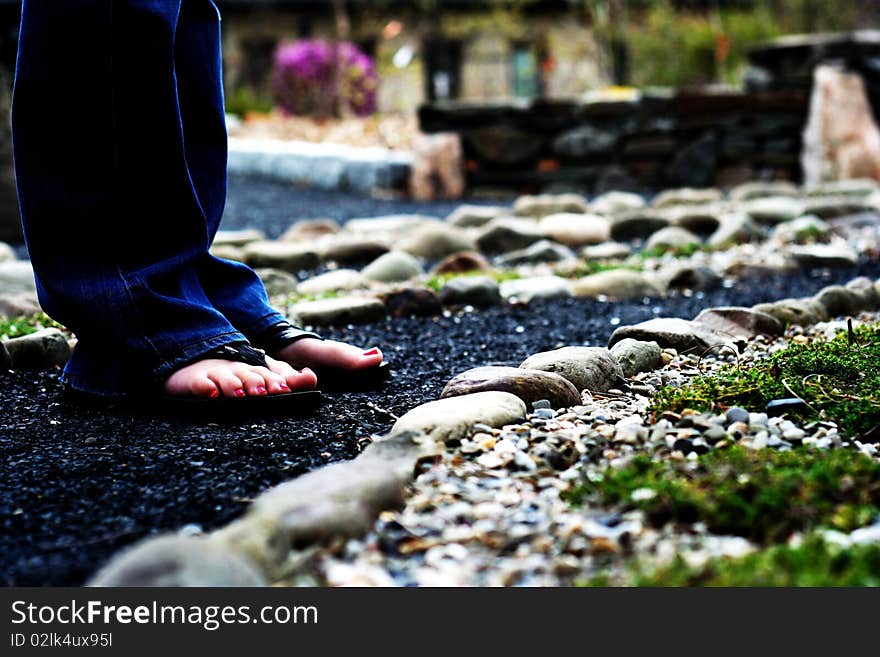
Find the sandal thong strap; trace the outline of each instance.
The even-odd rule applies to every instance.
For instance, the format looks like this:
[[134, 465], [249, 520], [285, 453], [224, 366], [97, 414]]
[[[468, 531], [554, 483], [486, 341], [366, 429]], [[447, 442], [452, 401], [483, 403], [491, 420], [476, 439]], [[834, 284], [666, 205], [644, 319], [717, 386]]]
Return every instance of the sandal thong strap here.
[[306, 338], [325, 339], [317, 333], [307, 331], [295, 326], [288, 322], [284, 321], [271, 326], [260, 334], [253, 338], [252, 343], [267, 353], [276, 354], [289, 345], [299, 340]]
[[240, 362], [249, 365], [267, 367], [265, 352], [255, 348], [246, 343], [231, 343], [208, 352], [198, 357], [198, 360], [215, 359], [220, 359]]

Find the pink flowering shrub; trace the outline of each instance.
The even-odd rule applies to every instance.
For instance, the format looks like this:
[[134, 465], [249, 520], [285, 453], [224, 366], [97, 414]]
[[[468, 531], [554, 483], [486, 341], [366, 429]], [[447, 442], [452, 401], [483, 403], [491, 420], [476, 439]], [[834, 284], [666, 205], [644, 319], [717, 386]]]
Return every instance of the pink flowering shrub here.
[[374, 63], [371, 58], [350, 42], [332, 43], [317, 38], [280, 45], [276, 51], [272, 79], [273, 94], [276, 104], [283, 111], [293, 115], [338, 116], [346, 111], [362, 117], [372, 114], [376, 108], [376, 96], [379, 80]]

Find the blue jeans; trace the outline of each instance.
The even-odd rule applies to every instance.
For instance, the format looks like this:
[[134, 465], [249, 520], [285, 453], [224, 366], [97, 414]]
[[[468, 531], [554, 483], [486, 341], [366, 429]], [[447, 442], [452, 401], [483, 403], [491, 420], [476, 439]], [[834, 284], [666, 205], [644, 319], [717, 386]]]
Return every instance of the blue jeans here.
[[76, 390], [110, 396], [127, 394], [160, 383], [183, 364], [216, 347], [244, 340], [285, 318], [269, 305], [264, 287], [250, 267], [211, 256], [208, 250], [219, 225], [225, 203], [227, 142], [222, 84], [219, 11], [211, 0], [24, 0], [12, 111], [14, 157], [25, 238], [34, 269], [40, 303], [47, 313], [76, 333], [78, 343], [61, 379]]

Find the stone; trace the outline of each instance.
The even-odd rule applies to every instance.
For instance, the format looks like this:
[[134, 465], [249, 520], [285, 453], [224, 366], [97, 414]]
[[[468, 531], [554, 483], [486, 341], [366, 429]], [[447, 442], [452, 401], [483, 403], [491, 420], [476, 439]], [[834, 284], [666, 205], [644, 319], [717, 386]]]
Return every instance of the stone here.
[[255, 271], [261, 280], [267, 292], [271, 296], [278, 296], [291, 294], [297, 290], [297, 279], [290, 273], [279, 269], [269, 268], [257, 268]]
[[598, 245], [589, 245], [582, 248], [579, 252], [580, 257], [588, 261], [610, 261], [626, 259], [632, 254], [632, 250], [629, 245], [618, 242], [609, 241]]
[[823, 220], [813, 215], [805, 215], [789, 221], [777, 224], [772, 231], [770, 237], [775, 241], [786, 244], [805, 244], [811, 242], [827, 242], [831, 234], [831, 226]]
[[858, 214], [870, 211], [874, 209], [868, 202], [851, 197], [820, 197], [807, 199], [804, 203], [804, 214], [811, 214], [825, 220], [835, 219]]
[[12, 363], [11, 358], [6, 348], [4, 343], [0, 340], [0, 371], [8, 370], [12, 368]]
[[255, 565], [240, 555], [205, 537], [186, 537], [175, 535], [168, 535], [144, 540], [120, 552], [85, 584], [90, 587], [268, 587], [268, 582]]
[[501, 253], [523, 248], [544, 238], [543, 234], [534, 220], [530, 219], [507, 217], [500, 217], [490, 221], [479, 231], [476, 237], [478, 248], [485, 253]]
[[804, 400], [796, 398], [786, 398], [769, 401], [766, 407], [766, 410], [769, 417], [778, 417], [783, 415], [788, 412], [807, 410], [807, 406]]
[[525, 248], [510, 252], [498, 257], [496, 261], [499, 266], [510, 267], [521, 265], [557, 262], [576, 259], [576, 255], [573, 250], [563, 245], [547, 240], [540, 240]]
[[478, 271], [490, 272], [494, 269], [487, 259], [481, 254], [475, 251], [465, 251], [463, 252], [455, 253], [448, 256], [434, 266], [430, 272], [433, 275], [439, 275], [457, 273], [464, 273]]
[[413, 256], [407, 253], [399, 251], [391, 251], [379, 257], [362, 270], [363, 275], [367, 280], [387, 283], [404, 282], [422, 275], [422, 267], [418, 260]]
[[440, 298], [434, 291], [426, 288], [408, 288], [391, 292], [383, 297], [386, 309], [389, 314], [395, 317], [426, 316], [434, 316], [442, 314], [442, 306]]
[[365, 235], [372, 239], [394, 243], [395, 240], [417, 228], [425, 226], [443, 224], [439, 218], [422, 215], [402, 215], [390, 215], [368, 218], [354, 218], [348, 221], [344, 227], [347, 232]]
[[833, 267], [842, 267], [855, 266], [858, 262], [858, 255], [853, 249], [846, 245], [832, 244], [812, 244], [803, 246], [791, 247], [787, 254], [800, 266], [806, 268]]
[[11, 318], [32, 315], [39, 313], [41, 309], [35, 293], [26, 293], [8, 294], [0, 294], [0, 318]]
[[788, 181], [751, 181], [736, 186], [729, 191], [728, 197], [730, 200], [738, 203], [760, 198], [773, 197], [784, 197], [797, 198], [801, 193], [799, 188], [794, 184]]
[[713, 234], [717, 230], [720, 225], [720, 220], [715, 206], [684, 206], [682, 207], [672, 208], [667, 212], [672, 225], [678, 226], [702, 237], [707, 237]]
[[439, 397], [446, 398], [486, 391], [499, 391], [511, 393], [518, 397], [528, 406], [539, 400], [548, 400], [552, 408], [567, 408], [580, 404], [582, 400], [578, 389], [564, 377], [551, 372], [512, 367], [485, 366], [468, 370], [456, 376], [447, 383]]
[[792, 220], [804, 213], [805, 205], [801, 200], [785, 196], [757, 198], [743, 203], [741, 207], [752, 219], [760, 223], [774, 224]]
[[778, 319], [771, 315], [751, 308], [741, 307], [717, 307], [706, 309], [699, 313], [693, 321], [707, 325], [712, 329], [727, 334], [749, 338], [759, 335], [774, 336], [781, 336], [784, 332], [784, 326]]
[[711, 290], [721, 284], [723, 278], [708, 266], [685, 265], [677, 267], [668, 273], [666, 277], [666, 287], [673, 289]]
[[664, 289], [660, 283], [647, 277], [644, 273], [624, 268], [603, 271], [576, 280], [571, 283], [572, 292], [576, 296], [583, 296], [594, 297], [605, 296], [612, 299], [625, 299], [662, 296]]
[[308, 279], [298, 284], [296, 291], [304, 295], [318, 295], [329, 292], [344, 291], [349, 291], [367, 288], [370, 286], [370, 282], [362, 273], [352, 269], [337, 269]]
[[719, 190], [711, 188], [704, 188], [700, 189], [692, 188], [683, 188], [666, 190], [657, 195], [652, 201], [651, 205], [655, 208], [664, 208], [685, 205], [702, 205], [719, 201], [723, 198], [722, 194]]
[[500, 292], [503, 298], [523, 303], [528, 303], [534, 300], [565, 298], [572, 296], [571, 284], [568, 280], [557, 276], [543, 276], [539, 277], [527, 278], [503, 281], [500, 285]]
[[668, 226], [651, 235], [645, 245], [646, 250], [662, 249], [667, 250], [679, 250], [701, 244], [702, 240], [695, 234], [683, 228], [675, 226]]
[[750, 420], [750, 414], [748, 410], [737, 406], [729, 407], [725, 414], [725, 418], [728, 425], [737, 422], [749, 424]]
[[612, 151], [619, 138], [619, 134], [615, 131], [600, 128], [590, 124], [585, 124], [563, 132], [554, 140], [552, 148], [555, 154], [564, 158], [579, 159], [606, 155]]
[[520, 398], [511, 393], [499, 391], [486, 391], [437, 400], [420, 405], [406, 413], [396, 421], [391, 430], [392, 435], [402, 431], [413, 431], [422, 432], [436, 441], [447, 443], [460, 440], [470, 434], [473, 426], [478, 423], [493, 427], [500, 427], [522, 421], [526, 414], [526, 405]]
[[[797, 299], [784, 299], [771, 303], [758, 304], [752, 307], [753, 310], [771, 315], [781, 322], [785, 326], [792, 325], [809, 326], [821, 320], [817, 308], [818, 304], [810, 303], [806, 301]], [[821, 311], [824, 315], [825, 311], [823, 307]]]
[[476, 249], [476, 242], [466, 235], [463, 230], [446, 224], [434, 225], [433, 224], [415, 229], [397, 243], [397, 249], [425, 259], [431, 261], [439, 260], [454, 253]]
[[358, 265], [371, 262], [389, 251], [388, 246], [379, 240], [342, 233], [321, 240], [315, 244], [322, 258], [327, 261], [331, 261], [344, 266]]
[[386, 317], [386, 309], [381, 300], [367, 297], [342, 297], [302, 302], [296, 304], [290, 308], [290, 313], [299, 325], [310, 325], [314, 326], [356, 324], [378, 321]]
[[662, 350], [656, 341], [642, 341], [629, 338], [625, 338], [612, 346], [610, 350], [619, 363], [625, 377], [631, 377], [642, 372], [652, 371], [663, 367]]
[[646, 203], [644, 199], [641, 195], [629, 192], [615, 191], [608, 191], [592, 200], [590, 203], [590, 208], [592, 212], [609, 217], [614, 216], [629, 211], [639, 210], [646, 207]]
[[446, 222], [461, 228], [480, 227], [484, 225], [495, 218], [512, 214], [512, 209], [508, 207], [494, 206], [470, 205], [461, 205], [446, 217]]
[[805, 190], [807, 196], [812, 198], [823, 197], [842, 197], [849, 196], [861, 199], [867, 198], [878, 191], [878, 181], [870, 178], [849, 178], [845, 179], [824, 181], [812, 186], [808, 186]]
[[723, 213], [719, 218], [719, 226], [707, 240], [707, 245], [715, 249], [726, 249], [736, 245], [761, 240], [764, 236], [761, 227], [751, 219], [749, 215], [743, 212]]
[[857, 293], [843, 286], [837, 285], [831, 285], [824, 288], [817, 293], [814, 297], [817, 303], [823, 307], [830, 318], [852, 315], [862, 309], [862, 299]]
[[672, 348], [680, 352], [691, 351], [701, 356], [707, 349], [728, 343], [731, 336], [717, 332], [704, 324], [677, 318], [665, 318], [661, 317], [645, 321], [635, 325], [620, 327], [613, 332], [609, 342], [609, 347], [626, 338], [630, 338], [642, 341], [654, 341], [663, 349]]
[[254, 242], [265, 241], [266, 237], [263, 231], [256, 229], [245, 229], [241, 230], [218, 230], [212, 243], [212, 247], [223, 246], [243, 247], [250, 243]]
[[880, 291], [877, 290], [874, 284], [869, 278], [862, 276], [850, 281], [845, 285], [846, 289], [856, 294], [860, 300], [860, 308], [867, 310], [875, 310], [880, 308]]
[[522, 196], [516, 199], [513, 210], [515, 215], [540, 219], [549, 215], [565, 213], [573, 213], [584, 214], [589, 212], [589, 207], [585, 199], [577, 194], [567, 193], [569, 194], [548, 194], [529, 196]]
[[71, 350], [67, 338], [60, 330], [53, 328], [47, 328], [19, 337], [9, 339], [4, 342], [13, 369], [46, 369], [65, 365], [70, 358]]
[[537, 353], [530, 356], [520, 364], [519, 368], [540, 370], [557, 373], [567, 379], [579, 390], [587, 389], [592, 392], [604, 392], [619, 385], [624, 376], [620, 364], [608, 349], [596, 347], [570, 346], [550, 351]]
[[0, 263], [0, 289], [5, 294], [30, 293], [36, 294], [36, 288], [33, 269], [29, 260], [16, 260]]
[[12, 261], [16, 260], [16, 254], [14, 249], [8, 244], [4, 242], [0, 242], [0, 263]]
[[643, 210], [615, 216], [611, 223], [610, 230], [610, 237], [615, 240], [622, 241], [628, 241], [645, 239], [660, 230], [669, 226], [669, 218], [655, 211]]
[[312, 246], [278, 241], [261, 241], [248, 243], [244, 248], [244, 257], [247, 264], [253, 268], [262, 267], [279, 269], [291, 272], [316, 269], [320, 263], [320, 256]]
[[610, 224], [608, 219], [596, 214], [559, 213], [545, 216], [538, 224], [539, 229], [545, 237], [570, 247], [579, 247], [590, 244], [598, 244], [610, 240]]
[[279, 239], [286, 242], [309, 242], [314, 241], [329, 235], [334, 235], [340, 232], [341, 228], [338, 222], [333, 219], [327, 218], [320, 218], [318, 219], [310, 219], [297, 221], [284, 232]]
[[440, 299], [444, 305], [471, 305], [475, 307], [488, 307], [500, 303], [501, 297], [499, 286], [495, 280], [485, 276], [463, 276], [449, 280], [440, 291]]
[[245, 262], [244, 248], [227, 245], [219, 245], [210, 247], [210, 253], [216, 257], [219, 258], [236, 262]]

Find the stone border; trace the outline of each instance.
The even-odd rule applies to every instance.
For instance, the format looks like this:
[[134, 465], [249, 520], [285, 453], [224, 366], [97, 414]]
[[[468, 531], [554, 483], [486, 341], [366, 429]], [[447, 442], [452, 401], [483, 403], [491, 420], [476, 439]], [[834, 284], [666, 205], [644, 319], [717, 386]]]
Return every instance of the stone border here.
[[[365, 535], [381, 511], [403, 507], [405, 486], [416, 476], [419, 464], [438, 457], [446, 443], [454, 444], [468, 435], [476, 423], [496, 429], [525, 419], [526, 403], [514, 393], [492, 390], [439, 399], [416, 407], [398, 419], [388, 435], [377, 440], [352, 461], [328, 465], [261, 493], [241, 519], [204, 536], [167, 534], [145, 540], [116, 554], [86, 585], [95, 586], [238, 586], [295, 585], [320, 547], [339, 540]], [[788, 313], [792, 305], [809, 310], [795, 318], [808, 325], [835, 315], [880, 309], [880, 280], [873, 282], [862, 276], [843, 286], [827, 286], [813, 297], [762, 304], [755, 308], [715, 308], [703, 310], [694, 321], [675, 319], [698, 332], [699, 340], [689, 348], [709, 346], [782, 328], [784, 320], [775, 313]], [[641, 325], [619, 328], [608, 342], [613, 344], [621, 340], [619, 332], [630, 332]]]
[[251, 176], [271, 180], [328, 189], [351, 190], [367, 193], [377, 190], [402, 190], [408, 183], [413, 157], [409, 151], [396, 151], [375, 147], [369, 148], [295, 141], [286, 141], [266, 139], [248, 139], [231, 137], [229, 141], [228, 170], [230, 174]]

